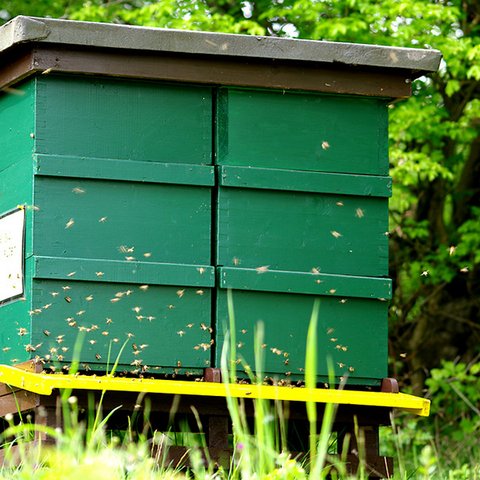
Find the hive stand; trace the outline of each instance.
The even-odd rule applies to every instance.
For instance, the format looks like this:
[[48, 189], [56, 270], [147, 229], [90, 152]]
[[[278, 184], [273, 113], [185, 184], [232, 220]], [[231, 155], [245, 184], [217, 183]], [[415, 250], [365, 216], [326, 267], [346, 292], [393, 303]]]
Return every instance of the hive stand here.
[[[104, 417], [110, 414], [107, 429], [121, 431], [133, 424], [133, 430], [153, 432], [200, 432], [196, 413], [205, 437], [206, 457], [213, 459], [219, 465], [228, 467], [232, 455], [239, 454], [231, 443], [230, 417], [225, 398], [227, 386], [222, 383], [132, 379], [96, 376], [49, 374], [41, 373], [40, 365], [30, 362], [19, 368], [0, 366], [0, 379], [3, 383], [0, 398], [0, 416], [19, 413], [32, 414], [36, 423], [53, 428], [62, 428], [61, 392], [66, 389], [77, 399], [79, 410], [85, 414], [90, 404], [102, 409]], [[395, 388], [396, 382], [389, 379], [384, 382], [385, 392], [346, 391], [234, 384], [227, 387], [231, 395], [242, 400], [249, 423], [253, 424], [255, 397], [281, 402], [286, 415], [289, 449], [294, 456], [307, 456], [309, 424], [304, 403], [310, 399], [317, 402], [318, 418], [322, 418], [326, 402], [334, 400], [338, 405], [332, 429], [337, 435], [337, 455], [344, 459], [350, 471], [355, 472], [363, 460], [370, 478], [389, 478], [393, 472], [392, 459], [379, 455], [378, 427], [390, 424], [390, 414], [393, 408], [401, 408], [420, 415], [428, 415], [430, 401], [399, 393]], [[152, 453], [159, 460], [178, 467], [188, 461], [187, 451], [192, 445], [163, 448], [152, 447]], [[34, 442], [52, 443], [52, 439], [42, 433], [38, 433]], [[206, 378], [220, 380], [219, 371], [207, 370]], [[102, 390], [106, 392], [99, 405]], [[148, 419], [142, 416], [148, 410]]]

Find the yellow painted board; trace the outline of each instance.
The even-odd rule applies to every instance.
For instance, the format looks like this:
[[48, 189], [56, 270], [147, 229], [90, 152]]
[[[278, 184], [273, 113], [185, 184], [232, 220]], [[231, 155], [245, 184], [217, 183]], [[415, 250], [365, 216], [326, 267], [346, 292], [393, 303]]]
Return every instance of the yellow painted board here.
[[400, 393], [369, 392], [352, 390], [316, 389], [282, 386], [212, 383], [203, 382], [131, 378], [122, 378], [110, 376], [50, 374], [34, 373], [4, 365], [0, 365], [0, 382], [19, 388], [43, 395], [50, 395], [56, 389], [140, 392], [163, 394], [173, 394], [188, 395], [261, 399], [323, 403], [332, 403], [342, 405], [371, 406], [375, 407], [398, 408], [422, 416], [429, 416], [430, 400]]

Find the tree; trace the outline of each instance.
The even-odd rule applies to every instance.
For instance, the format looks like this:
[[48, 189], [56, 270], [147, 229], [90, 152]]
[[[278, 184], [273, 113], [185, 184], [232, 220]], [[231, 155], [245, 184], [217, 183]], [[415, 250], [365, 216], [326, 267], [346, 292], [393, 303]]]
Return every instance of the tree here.
[[396, 376], [406, 375], [418, 394], [422, 389], [425, 373], [443, 359], [461, 358], [466, 362], [478, 355], [480, 340], [480, 13], [476, 0], [330, 0], [256, 0], [239, 2], [234, 0], [165, 0], [158, 2], [135, 0], [92, 0], [85, 3], [81, 0], [44, 0], [31, 3], [25, 0], [4, 1], [3, 19], [19, 14], [62, 16], [74, 19], [177, 28], [297, 37], [302, 38], [440, 49], [445, 59], [438, 73], [414, 82], [412, 99], [391, 105], [390, 148], [391, 173], [394, 180], [394, 195], [391, 205], [391, 275], [394, 281], [394, 299], [390, 310], [392, 367]]

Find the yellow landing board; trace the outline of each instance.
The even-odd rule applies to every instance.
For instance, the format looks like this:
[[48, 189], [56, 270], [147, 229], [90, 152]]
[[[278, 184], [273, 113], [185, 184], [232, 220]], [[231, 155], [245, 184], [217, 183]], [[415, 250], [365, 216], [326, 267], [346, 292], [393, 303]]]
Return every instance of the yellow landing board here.
[[230, 384], [154, 379], [125, 378], [109, 376], [52, 374], [34, 373], [10, 366], [0, 365], [0, 382], [35, 393], [43, 395], [50, 395], [56, 389], [140, 392], [163, 394], [170, 394], [243, 398], [294, 401], [377, 407], [398, 408], [422, 416], [429, 416], [430, 400], [400, 393], [367, 392], [350, 390], [312, 389], [295, 387], [240, 384]]

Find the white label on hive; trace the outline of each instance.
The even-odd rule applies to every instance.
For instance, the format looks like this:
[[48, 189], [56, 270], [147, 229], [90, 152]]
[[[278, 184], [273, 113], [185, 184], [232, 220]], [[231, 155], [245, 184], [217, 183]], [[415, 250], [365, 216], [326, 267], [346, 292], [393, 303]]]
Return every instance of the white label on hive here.
[[23, 295], [24, 240], [24, 235], [25, 213], [24, 209], [17, 209], [0, 217], [0, 304], [9, 300]]

